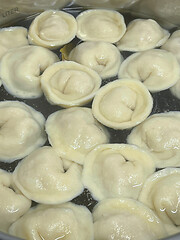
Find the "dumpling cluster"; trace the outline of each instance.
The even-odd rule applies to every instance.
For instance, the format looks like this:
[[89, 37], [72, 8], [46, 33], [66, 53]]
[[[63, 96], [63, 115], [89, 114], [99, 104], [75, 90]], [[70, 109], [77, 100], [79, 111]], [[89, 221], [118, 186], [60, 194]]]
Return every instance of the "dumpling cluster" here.
[[[0, 169], [0, 230], [18, 237], [30, 240], [53, 239], [82, 240], [156, 240], [180, 232], [180, 209], [179, 205], [180, 193], [179, 169], [180, 163], [180, 111], [171, 111], [167, 113], [159, 113], [159, 103], [155, 100], [170, 90], [180, 97], [179, 85], [180, 74], [179, 59], [179, 30], [172, 34], [169, 39], [170, 33], [152, 19], [137, 19], [130, 22], [127, 27], [123, 16], [117, 11], [101, 9], [94, 9], [78, 12], [79, 8], [74, 8], [76, 19], [67, 8], [62, 11], [48, 10], [38, 15], [31, 23], [28, 30], [22, 27], [13, 27], [0, 29], [0, 78], [6, 91], [14, 96], [8, 96], [2, 86], [0, 97], [0, 167], [12, 173]], [[106, 6], [132, 5], [136, 1], [124, 0], [103, 0], [99, 1], [89, 0], [82, 4], [87, 7], [90, 3], [100, 6], [103, 2]], [[7, 99], [22, 98], [34, 108], [20, 101], [3, 101]], [[41, 106], [46, 118], [37, 110]], [[89, 207], [79, 206], [73, 203], [83, 204]], [[155, 92], [166, 90], [161, 94]], [[80, 5], [81, 0], [75, 1]], [[132, 54], [125, 51], [136, 52]]]

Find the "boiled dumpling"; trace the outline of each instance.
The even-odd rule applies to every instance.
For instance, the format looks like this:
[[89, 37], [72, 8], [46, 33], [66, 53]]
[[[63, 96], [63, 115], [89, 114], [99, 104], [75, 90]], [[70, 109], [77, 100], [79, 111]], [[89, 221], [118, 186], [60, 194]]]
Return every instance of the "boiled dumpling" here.
[[0, 161], [11, 162], [17, 159], [21, 159], [37, 148], [43, 145], [46, 141], [46, 136], [44, 131], [44, 127], [45, 119], [43, 115], [31, 107], [21, 102], [15, 101], [2, 101], [0, 104]]
[[72, 164], [66, 168], [63, 161], [51, 147], [46, 146], [38, 149], [32, 153], [20, 162], [16, 168], [13, 174], [13, 178], [16, 185], [21, 191], [22, 193], [30, 199], [39, 203], [50, 204], [56, 204], [66, 202], [72, 199], [81, 194], [84, 188], [81, 181], [81, 177], [82, 167], [75, 163]]
[[153, 101], [151, 96], [149, 92], [145, 86], [141, 82], [131, 79], [120, 79], [107, 84], [98, 91], [93, 101], [92, 110], [93, 114], [97, 120], [106, 126], [116, 129], [125, 129], [130, 128], [138, 124], [146, 119], [150, 113], [152, 109]]
[[150, 151], [152, 155], [156, 165], [156, 167], [161, 168], [172, 166], [180, 166], [180, 127], [179, 129], [180, 123], [180, 112], [170, 112], [166, 113], [154, 114], [138, 126], [132, 130], [127, 140], [129, 144], [134, 144], [146, 150]]
[[103, 143], [107, 143], [109, 140], [109, 135], [107, 131], [101, 124], [97, 122], [95, 118], [93, 117], [91, 109], [87, 108], [77, 107], [67, 109], [58, 111], [54, 113], [49, 116], [46, 122], [46, 133], [47, 131], [49, 141], [52, 146], [58, 153], [62, 157], [66, 159], [74, 161], [80, 164], [83, 164], [85, 156], [96, 146]]
[[143, 184], [147, 177], [155, 171], [155, 166], [152, 158], [144, 151], [132, 145], [124, 144], [105, 144], [97, 147], [88, 154], [85, 160], [83, 171], [83, 181], [84, 185], [92, 194], [94, 198], [99, 201], [106, 198], [121, 197], [127, 197], [137, 199], [142, 188]]
[[91, 214], [87, 208], [83, 206], [79, 206], [72, 203], [64, 203], [66, 204], [47, 206], [49, 205], [39, 205], [36, 207], [29, 210], [26, 214], [13, 224], [10, 226], [9, 233], [13, 235], [24, 239], [33, 240], [40, 240], [45, 239], [50, 240], [50, 239], [79, 240], [93, 240], [93, 227], [92, 218]]
[[109, 199], [101, 201], [100, 203], [96, 205], [93, 211], [94, 227], [94, 232], [95, 240], [111, 240], [109, 239], [118, 240], [125, 240], [129, 239], [136, 240], [153, 240], [162, 238], [167, 236], [167, 233], [162, 223], [159, 219], [154, 213], [154, 212], [144, 205], [136, 200], [124, 198], [112, 198], [114, 199]]
[[28, 45], [27, 34], [27, 29], [23, 27], [7, 27], [9, 28], [4, 28], [0, 29], [0, 60], [10, 48], [15, 48], [23, 46]]
[[4, 86], [7, 91], [11, 94], [17, 97], [22, 98], [36, 98], [41, 96], [42, 92], [40, 84], [40, 78], [43, 71], [49, 66], [55, 62], [59, 60], [56, 54], [47, 49], [42, 47], [32, 46], [26, 46], [24, 47], [16, 48], [9, 51], [4, 55], [1, 61], [0, 76]]
[[78, 27], [77, 32], [77, 37], [82, 40], [85, 41], [102, 41], [107, 42], [114, 43], [120, 40], [124, 34], [126, 30], [126, 27], [123, 16], [118, 12], [117, 11], [100, 9], [95, 9], [93, 10], [88, 10], [84, 11], [78, 15], [76, 19]]
[[24, 196], [19, 192], [17, 190], [14, 185], [12, 178], [12, 174], [0, 169], [0, 219], [0, 231], [7, 232], [11, 224], [21, 217], [26, 212], [27, 212], [31, 205], [31, 201]]
[[77, 30], [77, 23], [74, 17], [70, 14], [63, 11], [47, 10], [36, 17], [32, 23], [31, 23], [28, 36], [31, 43], [37, 45], [52, 49], [56, 49], [63, 45], [68, 43], [75, 37]]
[[70, 53], [68, 60], [74, 61], [87, 66], [87, 67], [91, 68], [97, 72], [103, 79], [117, 75], [120, 65], [122, 61], [122, 56], [117, 48], [113, 44], [105, 42], [83, 42], [75, 47]]
[[134, 53], [129, 57], [121, 64], [118, 76], [121, 78], [127, 77], [128, 78], [134, 78], [139, 80], [143, 82], [145, 86], [150, 90], [148, 91], [154, 92], [161, 91], [169, 88], [175, 84], [178, 80], [180, 75], [180, 70], [178, 62], [175, 56], [171, 53], [165, 50], [158, 49], [154, 49], [138, 53]]
[[100, 87], [101, 83], [101, 78], [96, 72], [89, 68], [80, 64], [70, 61], [59, 62], [54, 64], [47, 68], [45, 72], [42, 74], [41, 81], [41, 85], [44, 93], [47, 99], [51, 104], [55, 104], [59, 105], [63, 107], [68, 107], [85, 105], [87, 103], [91, 101], [97, 91]]
[[145, 183], [139, 197], [139, 200], [145, 204], [154, 211], [164, 224], [165, 224], [169, 234], [173, 234], [179, 232], [180, 232], [180, 169], [176, 168], [167, 168], [162, 170], [155, 173], [148, 178]]
[[178, 30], [174, 32], [161, 48], [168, 51], [172, 52], [176, 57], [179, 63], [180, 63], [180, 30]]
[[155, 48], [160, 46], [164, 44], [167, 40], [170, 35], [170, 33], [166, 30], [162, 28], [161, 27], [155, 20], [151, 19], [136, 19], [132, 21], [131, 21], [128, 26], [125, 34], [124, 35], [117, 44], [118, 48], [122, 51], [142, 51]]

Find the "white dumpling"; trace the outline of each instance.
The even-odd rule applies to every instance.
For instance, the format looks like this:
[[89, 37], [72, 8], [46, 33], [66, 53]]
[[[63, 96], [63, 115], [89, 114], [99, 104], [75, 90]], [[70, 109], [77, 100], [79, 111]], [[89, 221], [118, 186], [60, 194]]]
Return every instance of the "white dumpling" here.
[[4, 86], [7, 91], [11, 94], [17, 97], [22, 98], [36, 98], [41, 96], [42, 94], [40, 83], [41, 74], [46, 68], [59, 60], [56, 54], [45, 48], [36, 46], [26, 46], [24, 47], [16, 48], [9, 51], [4, 55], [1, 61], [0, 76]]
[[30, 199], [39, 203], [50, 204], [57, 204], [66, 202], [71, 200], [80, 194], [81, 194], [84, 188], [82, 183], [81, 178], [82, 167], [76, 163], [72, 163], [67, 169], [63, 161], [51, 147], [46, 146], [41, 148], [40, 148], [32, 153], [21, 161], [16, 168], [13, 174], [13, 178], [16, 185], [24, 195]]
[[80, 64], [70, 61], [63, 61], [54, 64], [47, 68], [42, 75], [41, 79], [41, 83], [42, 89], [47, 99], [51, 104], [55, 104], [64, 107], [81, 106], [91, 101], [97, 91], [101, 85], [101, 78], [96, 72], [89, 68]]
[[78, 28], [77, 29], [77, 37], [82, 40], [85, 41], [100, 41], [114, 43], [120, 40], [121, 38], [124, 34], [126, 30], [126, 27], [123, 16], [118, 12], [117, 11], [100, 9], [94, 9], [92, 10], [88, 10], [84, 11], [78, 15], [76, 19]]
[[77, 30], [77, 23], [74, 17], [70, 14], [63, 11], [47, 10], [42, 13], [34, 19], [30, 26], [28, 36], [29, 39], [32, 44], [39, 45], [48, 48], [52, 49], [56, 49], [63, 45], [68, 43], [75, 37]]
[[135, 19], [128, 24], [126, 32], [119, 42], [116, 43], [118, 48], [122, 51], [142, 51], [152, 49], [156, 47], [158, 47], [164, 44], [167, 40], [170, 35], [170, 33], [166, 30], [162, 28], [161, 27], [155, 20], [151, 19]]
[[67, 109], [58, 111], [54, 113], [49, 116], [46, 122], [46, 133], [47, 131], [49, 141], [52, 146], [62, 158], [74, 161], [80, 164], [83, 164], [86, 155], [96, 146], [100, 144], [107, 143], [109, 140], [109, 135], [106, 129], [93, 117], [91, 109], [83, 107], [74, 107]]
[[134, 78], [139, 80], [143, 82], [143, 83], [151, 92], [155, 92], [164, 90], [169, 88], [175, 84], [178, 80], [180, 75], [180, 68], [177, 60], [175, 56], [171, 53], [165, 50], [157, 49], [150, 50], [138, 53], [135, 53], [130, 56], [121, 64], [118, 76], [121, 78], [127, 77], [128, 78]]
[[111, 199], [107, 199], [102, 201], [96, 205], [93, 211], [94, 227], [94, 240], [111, 240], [109, 239], [118, 240], [125, 240], [129, 239], [136, 240], [153, 240], [162, 238], [168, 235], [162, 223], [152, 210], [147, 207], [141, 203], [135, 200], [126, 198], [115, 198]]
[[39, 205], [36, 207], [29, 210], [26, 214], [13, 224], [11, 226], [9, 230], [9, 234], [25, 239], [32, 240], [53, 239], [76, 240], [93, 240], [93, 227], [92, 216], [88, 209], [83, 206], [79, 206], [72, 203], [64, 203], [66, 204], [47, 206], [49, 205]]
[[178, 168], [167, 168], [162, 170], [155, 173], [148, 178], [145, 183], [139, 197], [139, 200], [145, 204], [154, 211], [161, 220], [166, 226], [167, 230], [169, 234], [173, 234], [179, 232], [180, 232], [180, 169]]
[[149, 154], [137, 147], [132, 145], [124, 144], [105, 144], [97, 147], [89, 153], [86, 157], [83, 170], [83, 181], [84, 185], [91, 193], [94, 199], [99, 201], [106, 198], [121, 197], [127, 197], [137, 199], [142, 188], [144, 182], [148, 176], [152, 174], [155, 170], [155, 165], [152, 158]]
[[118, 72], [121, 63], [123, 59], [122, 56], [117, 48], [113, 44], [105, 42], [83, 42], [75, 47], [70, 53], [68, 57], [68, 60], [74, 61], [84, 65], [94, 70], [104, 79], [110, 77], [116, 76]]
[[0, 59], [2, 58], [9, 49], [15, 48], [23, 46], [28, 45], [27, 34], [27, 29], [23, 27], [7, 27], [9, 28], [4, 28], [0, 29]]
[[5, 232], [7, 232], [11, 224], [21, 217], [26, 212], [27, 212], [31, 205], [31, 201], [24, 196], [19, 192], [16, 189], [13, 182], [12, 178], [12, 174], [7, 172], [0, 169], [0, 219], [0, 231]]
[[165, 113], [155, 114], [151, 116], [138, 126], [134, 128], [128, 137], [127, 142], [131, 144], [134, 144], [142, 148], [151, 152], [157, 168], [162, 168], [170, 166], [180, 166], [180, 127], [179, 129], [180, 123], [180, 112], [171, 112]]
[[180, 63], [180, 30], [178, 30], [174, 32], [161, 48], [162, 49], [169, 51], [175, 55], [179, 63]]
[[95, 96], [92, 106], [92, 112], [96, 119], [104, 125], [116, 129], [125, 129], [130, 128], [140, 123], [146, 119], [151, 112], [153, 103], [152, 97], [146, 87], [140, 82], [133, 79], [121, 79], [114, 81], [107, 84], [100, 89]]
[[0, 161], [7, 162], [12, 162], [15, 160], [23, 158], [37, 148], [43, 145], [46, 141], [46, 135], [44, 129], [45, 119], [42, 114], [31, 107], [22, 102], [14, 101], [2, 101], [0, 104]]

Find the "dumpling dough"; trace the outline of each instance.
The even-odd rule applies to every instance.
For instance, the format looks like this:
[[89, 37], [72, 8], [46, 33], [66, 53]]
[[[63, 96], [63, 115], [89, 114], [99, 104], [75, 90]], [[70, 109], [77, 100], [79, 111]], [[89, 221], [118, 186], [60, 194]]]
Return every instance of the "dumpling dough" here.
[[150, 113], [152, 109], [153, 101], [151, 96], [149, 92], [145, 86], [141, 82], [131, 79], [120, 79], [107, 84], [98, 91], [93, 101], [92, 110], [93, 114], [97, 120], [106, 126], [116, 129], [125, 129], [130, 128], [140, 123], [146, 119]]
[[46, 133], [47, 131], [49, 141], [52, 146], [58, 153], [62, 157], [66, 159], [74, 161], [80, 164], [84, 164], [84, 159], [88, 152], [89, 152], [96, 146], [103, 143], [107, 143], [109, 140], [109, 135], [107, 131], [101, 124], [97, 122], [95, 118], [93, 117], [91, 109], [87, 108], [77, 107], [67, 109], [58, 111], [54, 113], [49, 116], [46, 122]]
[[170, 33], [166, 30], [162, 28], [161, 27], [157, 22], [152, 19], [136, 19], [132, 21], [131, 21], [128, 26], [125, 34], [124, 35], [117, 44], [118, 48], [122, 51], [142, 51], [155, 48], [155, 47], [159, 47], [165, 43], [170, 35]]
[[153, 240], [162, 238], [167, 236], [167, 234], [163, 224], [154, 213], [154, 212], [141, 203], [137, 201], [132, 199], [122, 198], [115, 198], [111, 199], [107, 199], [102, 201], [96, 205], [93, 211], [94, 227], [95, 240], [111, 240], [109, 239], [118, 240], [125, 240], [129, 239], [136, 240]]
[[46, 68], [59, 60], [56, 54], [47, 49], [42, 47], [32, 46], [27, 46], [13, 49], [6, 53], [2, 59], [1, 63], [0, 74], [1, 79], [6, 90], [11, 94], [17, 97], [22, 98], [36, 98], [41, 96], [42, 94], [40, 83], [41, 74]]
[[11, 224], [21, 217], [30, 207], [31, 205], [31, 201], [25, 197], [19, 192], [17, 192], [13, 182], [12, 179], [12, 174], [7, 172], [0, 169], [0, 219], [0, 231], [5, 232], [7, 232]]
[[91, 214], [87, 208], [83, 206], [79, 206], [72, 203], [65, 203], [65, 204], [49, 206], [47, 205], [39, 205], [35, 208], [33, 208], [26, 213], [26, 214], [13, 224], [10, 226], [9, 233], [16, 236], [24, 239], [33, 240], [51, 239], [84, 240], [93, 240], [93, 227], [92, 218]]
[[56, 104], [66, 108], [66, 107], [79, 106], [85, 105], [86, 103], [90, 102], [101, 85], [101, 78], [96, 72], [89, 68], [80, 64], [70, 61], [59, 62], [54, 64], [47, 68], [45, 72], [42, 74], [41, 81], [41, 85], [44, 93], [48, 101], [52, 104]]
[[174, 54], [176, 57], [179, 63], [180, 63], [180, 30], [178, 30], [174, 32], [161, 48], [162, 49], [166, 50]]
[[27, 29], [23, 27], [7, 27], [9, 28], [4, 28], [0, 29], [0, 59], [2, 58], [9, 49], [15, 48], [23, 46], [28, 45], [27, 34]]
[[180, 169], [176, 168], [167, 168], [162, 170], [155, 173], [148, 178], [145, 183], [139, 197], [139, 200], [145, 204], [153, 210], [166, 226], [167, 230], [170, 235], [175, 233], [180, 232]]
[[127, 77], [128, 78], [134, 78], [139, 80], [143, 82], [145, 86], [150, 90], [148, 91], [154, 92], [161, 91], [169, 88], [175, 84], [178, 80], [180, 75], [180, 70], [178, 62], [175, 56], [171, 53], [165, 50], [158, 49], [150, 50], [138, 53], [134, 53], [129, 57], [121, 64], [118, 76], [121, 78]]
[[124, 144], [105, 144], [97, 147], [88, 154], [85, 160], [83, 171], [83, 181], [84, 185], [92, 194], [94, 198], [99, 201], [106, 198], [121, 197], [127, 197], [137, 199], [141, 190], [143, 184], [147, 177], [155, 171], [155, 166], [153, 161], [151, 157], [147, 153], [140, 149], [132, 145]]
[[72, 199], [81, 194], [84, 188], [81, 181], [81, 177], [82, 167], [75, 163], [66, 168], [63, 161], [51, 147], [46, 146], [38, 149], [32, 153], [20, 162], [16, 168], [13, 174], [13, 178], [16, 185], [21, 191], [22, 193], [30, 199], [39, 203], [50, 204], [56, 204], [66, 202]]
[[95, 10], [88, 10], [84, 11], [78, 15], [76, 19], [78, 27], [77, 32], [77, 37], [82, 40], [85, 41], [100, 41], [114, 43], [120, 40], [124, 34], [126, 30], [126, 27], [123, 16], [118, 12], [117, 11], [109, 10], [97, 9], [93, 9]]
[[77, 23], [74, 17], [70, 14], [63, 11], [47, 10], [42, 13], [34, 19], [30, 26], [29, 31], [28, 37], [31, 43], [37, 45], [52, 49], [56, 49], [63, 45], [68, 43], [75, 37], [77, 30]]
[[134, 128], [128, 137], [127, 142], [131, 144], [134, 144], [146, 150], [149, 150], [153, 156], [153, 160], [154, 160], [157, 168], [162, 168], [170, 166], [176, 166], [180, 167], [180, 127], [179, 129], [180, 123], [180, 112], [170, 112], [166, 113], [154, 114], [138, 126]]
[[0, 157], [0, 161], [7, 162], [12, 162], [15, 160], [23, 158], [37, 148], [43, 145], [46, 141], [46, 136], [44, 131], [44, 127], [45, 119], [43, 115], [31, 107], [21, 102], [15, 101], [4, 101], [0, 103]]
[[97, 72], [103, 79], [110, 77], [116, 76], [119, 70], [120, 65], [123, 59], [122, 56], [117, 48], [113, 44], [104, 42], [83, 42], [75, 47], [70, 53], [70, 54], [68, 58], [69, 60], [74, 61], [87, 66], [87, 67], [91, 68]]

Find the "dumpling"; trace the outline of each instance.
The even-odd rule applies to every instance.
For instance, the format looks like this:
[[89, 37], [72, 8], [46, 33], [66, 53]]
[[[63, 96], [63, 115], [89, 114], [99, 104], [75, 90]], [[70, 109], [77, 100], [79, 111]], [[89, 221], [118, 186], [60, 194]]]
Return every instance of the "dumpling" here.
[[24, 47], [16, 48], [9, 51], [4, 55], [1, 61], [0, 76], [4, 86], [7, 91], [11, 94], [17, 97], [22, 98], [36, 98], [41, 96], [42, 94], [40, 83], [41, 74], [46, 68], [59, 60], [56, 54], [45, 48], [36, 46], [26, 46]]
[[137, 240], [153, 240], [162, 238], [167, 236], [167, 233], [162, 223], [159, 219], [154, 213], [154, 212], [147, 207], [141, 203], [135, 200], [126, 198], [114, 198], [112, 199], [108, 199], [102, 201], [96, 205], [93, 211], [94, 227], [94, 240], [107, 240], [111, 239], [116, 240], [124, 240], [128, 239]]
[[77, 29], [77, 37], [82, 40], [85, 41], [100, 41], [114, 43], [120, 40], [124, 34], [126, 30], [126, 27], [123, 16], [118, 12], [117, 11], [100, 9], [96, 9], [92, 10], [88, 10], [84, 11], [78, 15], [76, 19], [78, 28]]
[[31, 201], [24, 196], [19, 192], [16, 189], [12, 180], [12, 174], [0, 169], [0, 219], [0, 231], [5, 232], [7, 232], [11, 224], [21, 217], [26, 212], [27, 212], [31, 205]]
[[174, 32], [161, 48], [162, 49], [166, 50], [174, 54], [176, 57], [179, 63], [180, 63], [180, 30], [178, 30]]
[[136, 19], [132, 21], [131, 21], [127, 27], [126, 33], [124, 35], [117, 44], [118, 48], [122, 51], [142, 51], [155, 48], [155, 47], [159, 47], [165, 43], [170, 35], [170, 33], [166, 30], [162, 28], [161, 27], [155, 20], [151, 19]]
[[49, 205], [39, 205], [36, 207], [29, 210], [26, 214], [13, 224], [10, 226], [9, 233], [15, 236], [25, 239], [32, 240], [53, 239], [76, 240], [93, 240], [93, 227], [92, 216], [88, 209], [83, 206], [79, 206], [69, 202], [64, 204], [48, 206]]
[[89, 68], [80, 64], [70, 61], [62, 61], [64, 62], [59, 62], [52, 65], [46, 69], [41, 78], [41, 86], [44, 93], [48, 101], [52, 104], [59, 105], [63, 107], [81, 106], [91, 101], [97, 91], [101, 85], [101, 78], [96, 72]]
[[22, 102], [14, 101], [2, 101], [0, 104], [0, 161], [7, 162], [12, 162], [15, 160], [23, 158], [37, 148], [43, 145], [46, 141], [46, 137], [45, 133], [44, 128], [45, 119], [43, 115], [31, 107]]
[[28, 45], [27, 34], [27, 29], [23, 27], [7, 27], [9, 28], [4, 28], [0, 29], [0, 59], [2, 58], [9, 49], [15, 48], [23, 46]]
[[153, 160], [149, 154], [133, 145], [123, 144], [105, 144], [97, 147], [88, 154], [85, 160], [83, 171], [83, 181], [84, 185], [92, 194], [94, 199], [99, 201], [106, 198], [121, 197], [125, 197], [137, 199], [138, 197], [144, 182], [148, 176], [152, 174], [155, 170], [155, 166]]
[[104, 125], [116, 129], [125, 129], [130, 128], [140, 123], [146, 119], [151, 112], [153, 103], [152, 97], [146, 87], [140, 82], [133, 79], [121, 79], [114, 81], [107, 84], [98, 91], [93, 101], [92, 108], [92, 112], [96, 119]]
[[134, 144], [142, 148], [151, 152], [157, 168], [162, 168], [172, 166], [180, 166], [180, 127], [179, 129], [180, 123], [180, 112], [171, 112], [165, 113], [155, 114], [151, 116], [138, 126], [134, 128], [128, 137], [126, 141], [130, 144]]
[[139, 80], [143, 82], [143, 83], [151, 92], [155, 92], [164, 90], [169, 88], [175, 84], [178, 80], [180, 75], [180, 70], [178, 62], [175, 56], [171, 53], [165, 50], [157, 49], [154, 49], [142, 52], [133, 54], [129, 57], [121, 64], [118, 76], [121, 78], [127, 77], [128, 78], [134, 78]]
[[169, 234], [174, 234], [178, 232], [180, 232], [180, 169], [178, 168], [167, 168], [162, 170], [155, 173], [148, 178], [145, 183], [139, 197], [139, 200], [145, 204], [154, 211], [161, 220], [165, 225]]
[[105, 42], [83, 42], [75, 47], [70, 53], [68, 59], [69, 60], [74, 61], [87, 66], [87, 67], [91, 68], [97, 72], [103, 79], [110, 77], [116, 76], [119, 70], [120, 65], [123, 59], [122, 56], [117, 48], [113, 44]]
[[21, 191], [25, 196], [34, 201], [39, 203], [50, 204], [57, 204], [69, 201], [81, 194], [84, 188], [82, 183], [81, 178], [82, 167], [75, 163], [71, 164], [67, 169], [63, 161], [51, 147], [46, 146], [41, 148], [40, 148], [32, 153], [20, 162], [16, 168], [13, 174], [13, 178], [16, 185]]
[[101, 124], [97, 122], [95, 118], [93, 117], [91, 109], [83, 107], [75, 107], [67, 109], [58, 111], [54, 113], [49, 116], [46, 122], [46, 133], [47, 131], [49, 141], [52, 146], [62, 158], [74, 161], [80, 164], [84, 164], [84, 159], [88, 152], [89, 152], [96, 146], [103, 143], [107, 143], [109, 140], [109, 135], [107, 131]]
[[63, 11], [47, 10], [42, 13], [34, 19], [30, 26], [29, 31], [28, 37], [31, 43], [37, 45], [52, 49], [56, 49], [63, 45], [68, 43], [75, 37], [77, 30], [77, 23], [74, 17], [70, 14]]

